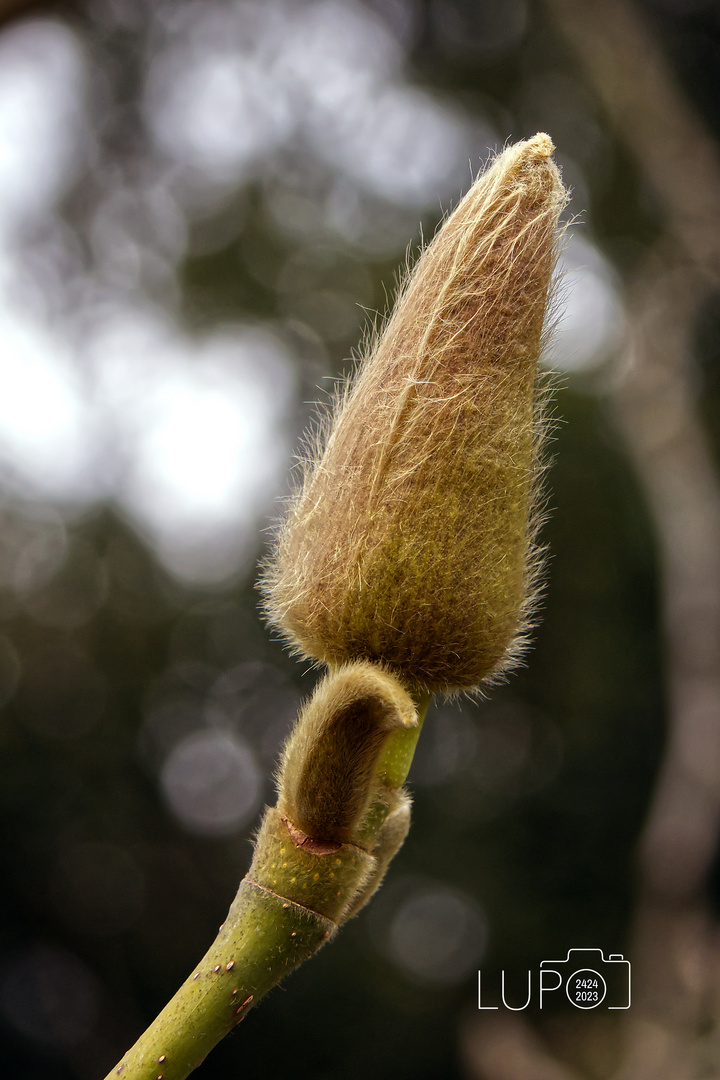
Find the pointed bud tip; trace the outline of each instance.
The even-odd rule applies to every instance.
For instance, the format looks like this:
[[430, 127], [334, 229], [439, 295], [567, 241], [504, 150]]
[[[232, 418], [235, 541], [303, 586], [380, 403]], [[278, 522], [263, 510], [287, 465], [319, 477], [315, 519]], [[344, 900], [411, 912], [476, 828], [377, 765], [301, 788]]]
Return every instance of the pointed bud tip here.
[[529, 139], [509, 146], [497, 156], [490, 169], [478, 177], [477, 186], [481, 193], [494, 174], [503, 184], [522, 189], [526, 198], [543, 203], [549, 212], [559, 214], [567, 200], [567, 193], [562, 183], [560, 172], [553, 158], [555, 147], [553, 141], [546, 133], [540, 132]]
[[540, 132], [523, 144], [520, 144], [522, 147], [526, 156], [537, 163], [542, 163], [551, 158], [555, 148], [551, 138], [546, 133]]

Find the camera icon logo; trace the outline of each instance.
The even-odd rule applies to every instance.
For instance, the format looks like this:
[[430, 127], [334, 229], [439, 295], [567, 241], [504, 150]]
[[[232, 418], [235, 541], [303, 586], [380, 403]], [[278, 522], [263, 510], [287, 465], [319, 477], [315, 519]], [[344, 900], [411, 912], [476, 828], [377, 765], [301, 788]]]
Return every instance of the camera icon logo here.
[[603, 1004], [609, 1009], [629, 1009], [631, 1002], [631, 964], [620, 954], [610, 954], [606, 960], [601, 949], [570, 949], [564, 961], [542, 961], [540, 965], [540, 1008], [543, 1003], [543, 995], [564, 988], [568, 1001], [577, 1008], [587, 1010], [596, 1008]]

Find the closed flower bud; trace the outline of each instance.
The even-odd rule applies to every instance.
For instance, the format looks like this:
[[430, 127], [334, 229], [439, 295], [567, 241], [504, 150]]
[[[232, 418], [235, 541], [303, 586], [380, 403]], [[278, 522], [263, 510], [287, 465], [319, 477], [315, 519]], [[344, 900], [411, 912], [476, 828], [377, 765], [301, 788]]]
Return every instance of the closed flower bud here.
[[483, 173], [419, 259], [380, 338], [338, 406], [321, 455], [307, 467], [304, 482], [279, 533], [274, 560], [266, 574], [265, 593], [269, 616], [301, 653], [335, 665], [361, 659], [383, 662], [411, 685], [429, 691], [469, 688], [510, 663], [519, 653], [532, 609], [539, 561], [534, 515], [539, 425], [536, 369], [556, 256], [558, 219], [567, 198], [551, 158], [553, 146], [548, 136], [541, 134], [505, 150]]

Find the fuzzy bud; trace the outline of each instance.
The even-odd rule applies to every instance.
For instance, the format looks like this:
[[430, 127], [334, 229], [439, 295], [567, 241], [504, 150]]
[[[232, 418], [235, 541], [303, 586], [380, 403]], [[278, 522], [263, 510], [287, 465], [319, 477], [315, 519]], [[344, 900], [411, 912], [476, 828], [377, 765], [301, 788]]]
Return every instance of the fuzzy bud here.
[[557, 251], [558, 218], [566, 200], [547, 134], [507, 148], [483, 173], [419, 259], [378, 342], [339, 405], [321, 456], [307, 467], [303, 485], [278, 536], [275, 558], [265, 577], [268, 615], [302, 654], [336, 664], [363, 659], [385, 663], [410, 684], [430, 691], [473, 687], [493, 672], [506, 668], [519, 653], [531, 610], [539, 561], [533, 512], [539, 429], [536, 387], [536, 368]]
[[410, 696], [393, 676], [370, 663], [356, 663], [330, 674], [320, 683], [302, 712], [285, 748], [278, 778], [278, 810], [292, 826], [314, 841], [329, 841], [337, 844], [355, 841], [357, 830], [376, 793], [374, 780], [378, 759], [388, 737], [393, 731], [417, 726], [417, 710]]
[[377, 834], [372, 850], [373, 866], [365, 881], [359, 888], [357, 893], [343, 914], [343, 922], [355, 916], [372, 897], [381, 885], [390, 863], [406, 839], [410, 825], [411, 799], [403, 789], [397, 793], [394, 806]]

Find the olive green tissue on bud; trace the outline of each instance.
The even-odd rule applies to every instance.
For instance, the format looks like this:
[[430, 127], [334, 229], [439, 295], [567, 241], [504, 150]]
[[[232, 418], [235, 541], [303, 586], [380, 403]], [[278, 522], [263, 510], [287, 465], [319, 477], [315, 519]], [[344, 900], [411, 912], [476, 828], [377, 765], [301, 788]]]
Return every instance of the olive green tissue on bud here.
[[404, 790], [400, 790], [395, 798], [393, 807], [378, 832], [372, 848], [373, 868], [364, 884], [360, 888], [343, 915], [343, 922], [355, 916], [373, 896], [382, 883], [390, 863], [404, 842], [409, 831], [411, 818], [411, 799]]
[[337, 665], [363, 659], [382, 662], [411, 686], [430, 691], [472, 687], [517, 658], [531, 614], [540, 558], [535, 544], [539, 421], [536, 369], [557, 252], [558, 219], [566, 200], [547, 134], [507, 148], [478, 179], [419, 259], [380, 338], [338, 406], [321, 455], [306, 467], [304, 482], [279, 533], [274, 559], [265, 577], [266, 606], [271, 619], [304, 655]]
[[397, 679], [374, 665], [362, 662], [348, 665], [328, 675], [319, 685], [302, 712], [285, 748], [278, 778], [278, 810], [295, 828], [314, 840], [341, 843], [356, 841], [358, 828], [377, 793], [375, 775], [379, 757], [388, 737], [392, 732], [417, 726], [418, 718], [413, 700]]

